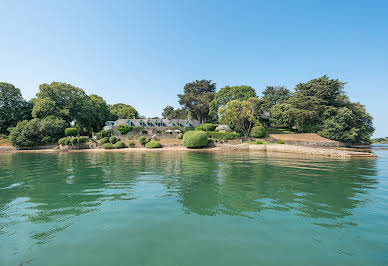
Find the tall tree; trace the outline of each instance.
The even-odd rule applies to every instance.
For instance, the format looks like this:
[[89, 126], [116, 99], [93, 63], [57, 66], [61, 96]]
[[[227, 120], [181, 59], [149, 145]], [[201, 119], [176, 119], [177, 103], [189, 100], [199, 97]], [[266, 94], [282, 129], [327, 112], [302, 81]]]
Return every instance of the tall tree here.
[[216, 84], [209, 80], [197, 80], [193, 82], [187, 83], [184, 87], [184, 94], [178, 94], [179, 102], [184, 108], [188, 110], [192, 116], [202, 123], [206, 123], [210, 119], [209, 114], [209, 108], [210, 102], [214, 99], [215, 95], [216, 88]]
[[130, 105], [121, 103], [117, 103], [119, 104], [109, 105], [109, 107], [111, 115], [111, 120], [124, 119], [131, 119], [140, 117], [138, 112], [135, 108]]
[[265, 90], [262, 92], [263, 96], [262, 95], [263, 105], [263, 111], [270, 111], [270, 110], [274, 105], [279, 104], [284, 102], [291, 96], [291, 92], [286, 88], [282, 86], [267, 86]]
[[163, 118], [174, 119], [188, 119], [189, 113], [188, 115], [188, 111], [183, 108], [174, 109], [174, 107], [167, 105], [163, 110], [162, 116]]
[[0, 82], [0, 134], [6, 134], [8, 133], [7, 129], [16, 125], [20, 121], [25, 119], [29, 119], [31, 116], [31, 107], [29, 103], [23, 99], [20, 90], [13, 85], [8, 83]]
[[103, 98], [97, 95], [93, 94], [89, 96], [89, 100], [85, 102], [85, 108], [89, 110], [88, 113], [83, 116], [80, 117], [80, 124], [84, 125], [87, 129], [96, 132], [100, 131], [105, 124], [106, 121], [109, 120], [110, 116], [110, 111], [108, 106]]
[[254, 114], [252, 106], [252, 103], [246, 100], [242, 101], [237, 100], [233, 100], [229, 102], [224, 107], [220, 107], [219, 111], [220, 117], [220, 122], [229, 125], [229, 127], [238, 132], [242, 134], [246, 137], [249, 135], [251, 129], [254, 125], [258, 123], [257, 118]]
[[240, 85], [242, 86], [224, 86], [226, 87], [220, 89], [216, 94], [214, 98], [210, 103], [209, 112], [212, 117], [216, 119], [218, 118], [218, 109], [221, 107], [226, 105], [229, 101], [236, 100], [247, 100], [247, 99], [252, 97], [256, 97], [256, 94], [255, 89], [250, 86]]

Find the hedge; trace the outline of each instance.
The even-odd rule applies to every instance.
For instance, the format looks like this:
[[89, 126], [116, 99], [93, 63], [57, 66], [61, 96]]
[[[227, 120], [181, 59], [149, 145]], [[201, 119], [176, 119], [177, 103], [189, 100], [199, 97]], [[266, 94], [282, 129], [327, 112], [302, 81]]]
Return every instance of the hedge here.
[[65, 136], [76, 136], [78, 134], [78, 130], [75, 128], [66, 128], [64, 132], [65, 134]]
[[199, 130], [206, 131], [215, 131], [215, 130], [217, 126], [217, 125], [212, 124], [208, 123], [204, 123], [206, 124], [203, 124], [197, 127], [196, 130], [201, 131]]
[[133, 129], [133, 127], [128, 125], [118, 125], [117, 128], [117, 132], [118, 130], [121, 135], [125, 135], [132, 131]]
[[109, 142], [109, 138], [107, 137], [102, 137], [104, 138], [100, 139], [100, 144], [102, 145]]
[[145, 144], [145, 148], [151, 148], [149, 149], [156, 148], [161, 148], [161, 145], [159, 141], [151, 141]]
[[125, 148], [126, 147], [124, 143], [125, 142], [119, 141], [118, 141], [114, 144], [114, 148], [118, 149]]
[[109, 138], [109, 142], [113, 144], [114, 144], [118, 141], [120, 140], [116, 137], [114, 136], [113, 136]]
[[183, 136], [183, 145], [188, 148], [197, 148], [204, 147], [208, 145], [208, 139], [207, 132], [201, 131], [188, 131], [190, 132], [186, 132]]
[[109, 143], [105, 143], [104, 145], [103, 143], [103, 148], [106, 149], [113, 149], [114, 148], [113, 144]]
[[68, 138], [70, 137], [65, 137], [58, 140], [58, 144], [63, 145], [71, 145], [75, 146], [78, 145], [82, 145], [88, 142], [89, 139], [86, 137], [76, 137]]
[[265, 136], [265, 128], [263, 126], [259, 125], [260, 126], [255, 126], [251, 129], [250, 134], [251, 138], [252, 137], [260, 138]]
[[241, 136], [237, 133], [231, 132], [212, 132], [206, 131], [207, 136], [213, 139], [217, 139], [230, 140], [236, 139], [240, 137]]

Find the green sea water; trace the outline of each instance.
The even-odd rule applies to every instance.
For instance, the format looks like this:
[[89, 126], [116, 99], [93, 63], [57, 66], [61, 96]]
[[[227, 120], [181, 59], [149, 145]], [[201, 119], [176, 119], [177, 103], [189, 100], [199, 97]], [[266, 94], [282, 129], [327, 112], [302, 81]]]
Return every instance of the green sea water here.
[[0, 154], [0, 265], [15, 265], [31, 259], [27, 265], [91, 265], [95, 266], [122, 265], [207, 265], [212, 266], [223, 265], [388, 265], [388, 150], [375, 149], [378, 159], [359, 159], [345, 160], [259, 153], [223, 153], [171, 152], [128, 153], [122, 152], [91, 153], [87, 152], [61, 153]]

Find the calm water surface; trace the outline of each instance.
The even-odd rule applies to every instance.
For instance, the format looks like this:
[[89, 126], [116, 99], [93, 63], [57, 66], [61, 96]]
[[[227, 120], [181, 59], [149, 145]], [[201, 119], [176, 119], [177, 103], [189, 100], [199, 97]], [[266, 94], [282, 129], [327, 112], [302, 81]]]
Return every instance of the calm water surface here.
[[170, 265], [388, 265], [388, 150], [375, 148], [374, 152], [379, 155], [379, 159], [363, 159], [343, 160], [248, 153], [229, 154], [207, 153], [114, 153], [0, 154], [0, 265], [16, 265], [21, 262], [32, 259], [29, 265]]

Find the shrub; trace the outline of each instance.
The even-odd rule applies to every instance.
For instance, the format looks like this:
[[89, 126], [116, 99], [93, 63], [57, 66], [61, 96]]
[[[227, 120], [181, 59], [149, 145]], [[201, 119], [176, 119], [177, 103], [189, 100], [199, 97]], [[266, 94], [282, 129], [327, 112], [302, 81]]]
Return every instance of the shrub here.
[[118, 149], [125, 148], [126, 147], [123, 141], [118, 141], [114, 144], [114, 148]]
[[87, 143], [89, 139], [86, 137], [79, 137], [77, 143], [79, 145], [83, 145]]
[[70, 145], [71, 143], [70, 138], [65, 138], [64, 143], [66, 145]]
[[120, 140], [116, 137], [114, 136], [113, 136], [109, 138], [109, 142], [113, 144], [114, 144], [118, 141]]
[[66, 138], [61, 138], [58, 140], [58, 144], [63, 145], [65, 145], [65, 142], [67, 138], [65, 137]]
[[133, 127], [128, 125], [118, 125], [117, 128], [117, 132], [118, 130], [121, 135], [125, 135], [132, 131], [133, 129]]
[[256, 141], [256, 144], [263, 144], [263, 142], [261, 141]]
[[100, 144], [102, 145], [109, 142], [109, 138], [107, 137], [102, 137], [104, 138], [100, 139]]
[[206, 133], [209, 138], [216, 139], [231, 140], [239, 138], [241, 136], [237, 133], [231, 132], [206, 132]]
[[136, 144], [132, 141], [129, 141], [128, 144], [130, 147], [134, 147], [135, 145]]
[[65, 134], [65, 136], [75, 136], [79, 133], [78, 132], [77, 128], [66, 128], [64, 132]]
[[99, 133], [95, 133], [95, 135], [98, 141], [99, 140], [100, 140], [102, 136], [101, 132], [97, 132]]
[[204, 147], [208, 145], [208, 137], [206, 133], [207, 132], [199, 131], [188, 131], [190, 132], [186, 132], [183, 137], [183, 145], [188, 148], [197, 148]]
[[284, 141], [280, 140], [279, 139], [278, 144], [284, 144]]
[[215, 130], [217, 126], [217, 125], [212, 124], [208, 123], [204, 123], [206, 124], [203, 124], [197, 127], [196, 130], [201, 131], [201, 130], [204, 131], [215, 131]]
[[105, 149], [113, 149], [114, 148], [113, 144], [109, 143], [105, 143], [105, 145], [104, 143], [102, 147]]
[[179, 139], [183, 139], [183, 133], [182, 135], [181, 133], [177, 135], [176, 138]]
[[260, 138], [265, 136], [265, 128], [261, 125], [257, 126], [255, 126], [251, 129], [250, 134], [251, 137]]
[[145, 144], [146, 149], [147, 148], [151, 148], [149, 149], [156, 148], [161, 148], [161, 145], [159, 141], [151, 141]]
[[102, 138], [109, 137], [111, 134], [112, 133], [108, 130], [102, 130], [100, 131], [101, 135]]
[[77, 145], [78, 143], [78, 137], [74, 137], [70, 139], [71, 146], [72, 145]]
[[144, 146], [147, 142], [147, 140], [144, 136], [140, 136], [138, 139], [139, 143]]
[[42, 138], [42, 142], [43, 144], [47, 144], [54, 143], [56, 141], [55, 138], [54, 138], [50, 136], [46, 136]]
[[212, 145], [214, 142], [214, 140], [210, 138], [208, 140], [208, 145]]

